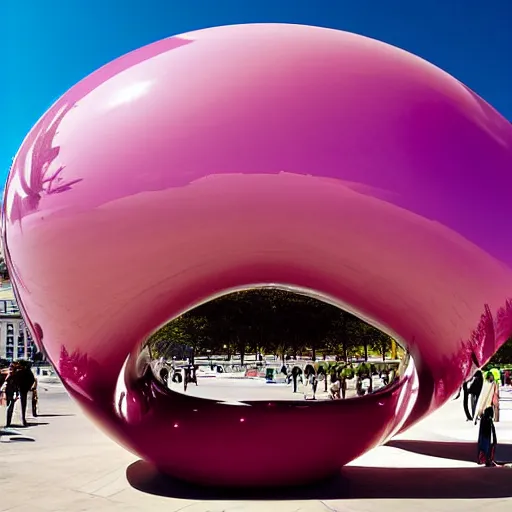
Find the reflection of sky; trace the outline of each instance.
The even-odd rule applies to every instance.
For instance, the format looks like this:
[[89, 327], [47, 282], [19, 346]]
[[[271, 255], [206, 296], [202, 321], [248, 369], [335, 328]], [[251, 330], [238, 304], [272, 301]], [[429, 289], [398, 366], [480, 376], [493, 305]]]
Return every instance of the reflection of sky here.
[[0, 31], [10, 43], [1, 45], [8, 49], [3, 69], [9, 73], [9, 80], [1, 81], [0, 110], [9, 122], [0, 131], [0, 180], [4, 179], [12, 157], [30, 128], [55, 99], [76, 82], [105, 63], [133, 49], [170, 35], [209, 26], [260, 21], [299, 23], [333, 27], [365, 34], [399, 46], [422, 56], [450, 72], [484, 97], [506, 116], [512, 119], [512, 67], [507, 65], [512, 47], [512, 33], [508, 27], [512, 14], [512, 1], [496, 0], [490, 3], [461, 0], [432, 0], [426, 4], [401, 0], [346, 2], [327, 1], [318, 4], [307, 0], [254, 1], [224, 0], [218, 3], [207, 0], [191, 0], [187, 2], [175, 0], [127, 0], [123, 2], [96, 0], [81, 2], [53, 0], [50, 9], [45, 2], [28, 0], [21, 2], [6, 2], [0, 18], [7, 21]]
[[[459, 84], [440, 81], [430, 65], [403, 81], [395, 79], [404, 72], [399, 67], [389, 73], [405, 56], [394, 58], [383, 52], [378, 59], [366, 57], [379, 81], [360, 79], [357, 62], [344, 57], [347, 67], [333, 73], [339, 54], [326, 52], [323, 62], [308, 57], [310, 45], [302, 42], [291, 50], [256, 68], [229, 43], [214, 48], [230, 55], [229, 64], [217, 65], [216, 60], [201, 57], [212, 48], [205, 34], [184, 40], [175, 38], [159, 43], [154, 57], [144, 61], [145, 50], [139, 51], [138, 65], [129, 68], [125, 58], [87, 78], [71, 91], [66, 100], [77, 103], [52, 130], [52, 114], [45, 119], [47, 138], [42, 145], [53, 158], [47, 170], [42, 160], [32, 167], [32, 183], [41, 169], [51, 174], [64, 167], [57, 190], [68, 184], [69, 192], [64, 199], [47, 194], [49, 209], [99, 206], [133, 194], [186, 186], [214, 174], [278, 174], [284, 172], [341, 179], [360, 193], [375, 196], [452, 229], [507, 263], [510, 253], [509, 237], [495, 235], [508, 231], [508, 216], [496, 215], [497, 205], [507, 205], [509, 185], [503, 171], [510, 165], [512, 146], [511, 126]], [[17, 162], [19, 177], [29, 177], [32, 147], [28, 144]], [[273, 43], [260, 38], [258, 46], [244, 50], [253, 53], [253, 59], [274, 48]], [[311, 78], [327, 71], [330, 79], [322, 84]], [[344, 97], [364, 97], [364, 101], [346, 102]], [[295, 100], [304, 95], [312, 100], [306, 104]], [[78, 186], [69, 186], [86, 175], [87, 179]], [[341, 108], [346, 122], [339, 125]], [[270, 75], [274, 87], [265, 87]], [[352, 85], [365, 88], [363, 95]], [[34, 200], [24, 210], [33, 209]]]

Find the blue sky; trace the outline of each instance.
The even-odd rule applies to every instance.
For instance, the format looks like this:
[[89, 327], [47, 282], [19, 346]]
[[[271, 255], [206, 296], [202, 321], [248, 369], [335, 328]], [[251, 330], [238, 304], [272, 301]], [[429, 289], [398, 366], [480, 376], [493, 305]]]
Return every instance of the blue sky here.
[[237, 23], [266, 22], [300, 23], [342, 29], [366, 35], [398, 46], [423, 57], [451, 73], [482, 96], [504, 115], [512, 120], [512, 29], [512, 0], [205, 0], [8, 0], [0, 8], [0, 36], [1, 52], [4, 63], [0, 76], [0, 111], [3, 122], [0, 131], [0, 180], [4, 182], [12, 158], [30, 128], [51, 104], [72, 85], [100, 66], [133, 49], [171, 35], [205, 27]]

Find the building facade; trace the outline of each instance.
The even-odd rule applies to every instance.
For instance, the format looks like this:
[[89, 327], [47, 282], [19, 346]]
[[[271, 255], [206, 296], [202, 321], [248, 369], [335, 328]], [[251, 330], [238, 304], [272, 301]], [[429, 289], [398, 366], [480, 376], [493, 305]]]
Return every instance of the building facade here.
[[22, 318], [11, 287], [6, 285], [5, 287], [0, 288], [0, 359], [5, 359], [9, 361], [14, 361], [20, 359], [31, 360], [37, 350], [30, 333], [25, 323]]

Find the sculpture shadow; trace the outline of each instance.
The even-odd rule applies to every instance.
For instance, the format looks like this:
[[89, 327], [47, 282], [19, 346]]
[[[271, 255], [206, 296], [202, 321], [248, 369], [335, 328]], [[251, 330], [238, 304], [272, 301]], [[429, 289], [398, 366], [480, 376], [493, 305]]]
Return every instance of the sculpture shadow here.
[[[476, 443], [451, 442], [443, 441], [438, 442], [411, 440], [391, 440], [385, 445], [387, 446], [407, 451], [418, 454], [439, 458], [469, 462], [475, 462], [477, 457], [477, 450]], [[512, 445], [498, 443], [495, 456], [496, 460], [499, 464], [507, 464], [512, 463]]]
[[232, 500], [283, 500], [388, 499], [452, 499], [505, 498], [512, 497], [512, 470], [506, 467], [490, 468], [481, 467], [467, 468], [395, 468], [345, 467], [334, 477], [309, 485], [304, 485], [299, 487], [261, 488], [252, 489], [209, 487], [194, 485], [163, 474], [147, 462], [139, 460], [128, 467], [126, 473], [127, 479], [132, 487], [142, 492], [163, 497], [197, 500], [221, 501]]

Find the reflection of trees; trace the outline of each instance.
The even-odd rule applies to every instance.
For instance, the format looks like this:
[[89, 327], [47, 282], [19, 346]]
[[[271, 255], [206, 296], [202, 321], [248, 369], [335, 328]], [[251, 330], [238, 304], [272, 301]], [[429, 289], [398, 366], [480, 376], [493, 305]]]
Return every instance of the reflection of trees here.
[[505, 343], [509, 339], [512, 334], [512, 300], [507, 300], [504, 306], [499, 309], [496, 315], [496, 332], [495, 336], [496, 348], [498, 348]]
[[480, 364], [484, 364], [495, 354], [499, 353], [498, 359], [505, 357], [508, 352], [505, 347], [501, 353], [499, 350], [512, 336], [512, 300], [507, 299], [504, 305], [496, 312], [494, 321], [492, 313], [488, 305], [484, 305], [484, 312], [481, 317], [478, 325], [472, 333], [470, 343], [475, 353]]
[[[60, 153], [60, 147], [53, 145], [58, 128], [66, 114], [72, 109], [74, 105], [66, 104], [59, 111], [52, 121], [47, 126], [46, 115], [34, 129], [34, 141], [31, 147], [23, 147], [15, 162], [12, 172], [16, 174], [19, 189], [14, 189], [14, 176], [11, 176], [9, 184], [9, 192], [14, 195], [12, 207], [9, 213], [12, 223], [17, 220], [21, 221], [24, 216], [37, 209], [40, 200], [43, 193], [49, 195], [55, 194], [70, 190], [72, 186], [83, 180], [79, 179], [65, 181], [63, 176], [64, 166], [58, 167], [55, 171], [51, 171], [51, 165]], [[23, 168], [31, 169], [27, 176]]]
[[167, 324], [150, 338], [149, 345], [155, 357], [178, 357], [175, 353], [178, 346], [194, 348], [196, 355], [213, 353], [231, 355], [240, 354], [242, 362], [246, 352], [279, 355], [282, 359], [308, 353], [315, 360], [319, 354], [333, 354], [344, 360], [354, 356], [361, 356], [366, 359], [371, 351], [384, 359], [391, 348], [391, 338], [352, 315], [333, 306], [309, 297], [275, 289], [266, 288], [230, 294], [200, 306]]
[[490, 357], [495, 351], [495, 329], [493, 317], [489, 305], [485, 304], [484, 307], [484, 311], [477, 326], [472, 333], [470, 338], [470, 342], [477, 357], [480, 362]]
[[[469, 342], [462, 343], [468, 353], [473, 351], [480, 366], [484, 364], [491, 358], [491, 362], [502, 363], [512, 363], [512, 299], [507, 299], [502, 307], [497, 310], [494, 320], [490, 307], [486, 304], [484, 307], [484, 311], [477, 326], [472, 333]], [[468, 363], [468, 370], [471, 364]]]
[[[61, 166], [55, 170], [50, 169], [51, 165], [58, 156], [60, 151], [60, 146], [53, 146], [54, 140], [61, 122], [71, 109], [78, 105], [81, 100], [92, 91], [110, 79], [141, 62], [185, 45], [193, 44], [193, 40], [173, 37], [155, 43], [149, 47], [141, 48], [108, 64], [107, 66], [83, 79], [79, 85], [69, 90], [61, 101], [56, 103], [33, 128], [15, 160], [9, 179], [9, 192], [13, 197], [8, 212], [12, 222], [21, 221], [25, 215], [37, 209], [42, 194], [52, 195], [69, 190], [83, 179], [66, 180], [63, 174], [65, 167]], [[15, 184], [20, 190], [14, 190], [14, 174], [19, 182]], [[25, 168], [30, 170], [28, 181], [25, 175]]]
[[63, 380], [78, 384], [83, 384], [86, 380], [90, 383], [94, 382], [94, 377], [101, 375], [99, 366], [97, 362], [91, 359], [87, 356], [88, 355], [77, 350], [70, 354], [66, 348], [62, 345], [59, 360], [58, 367], [59, 373]]
[[501, 347], [492, 358], [490, 362], [496, 364], [508, 364], [508, 365], [512, 364], [512, 337], [505, 343]]
[[495, 340], [497, 351], [494, 355], [491, 360], [492, 363], [501, 364], [512, 364], [512, 300], [507, 300], [504, 306], [497, 311], [496, 318], [496, 331]]

